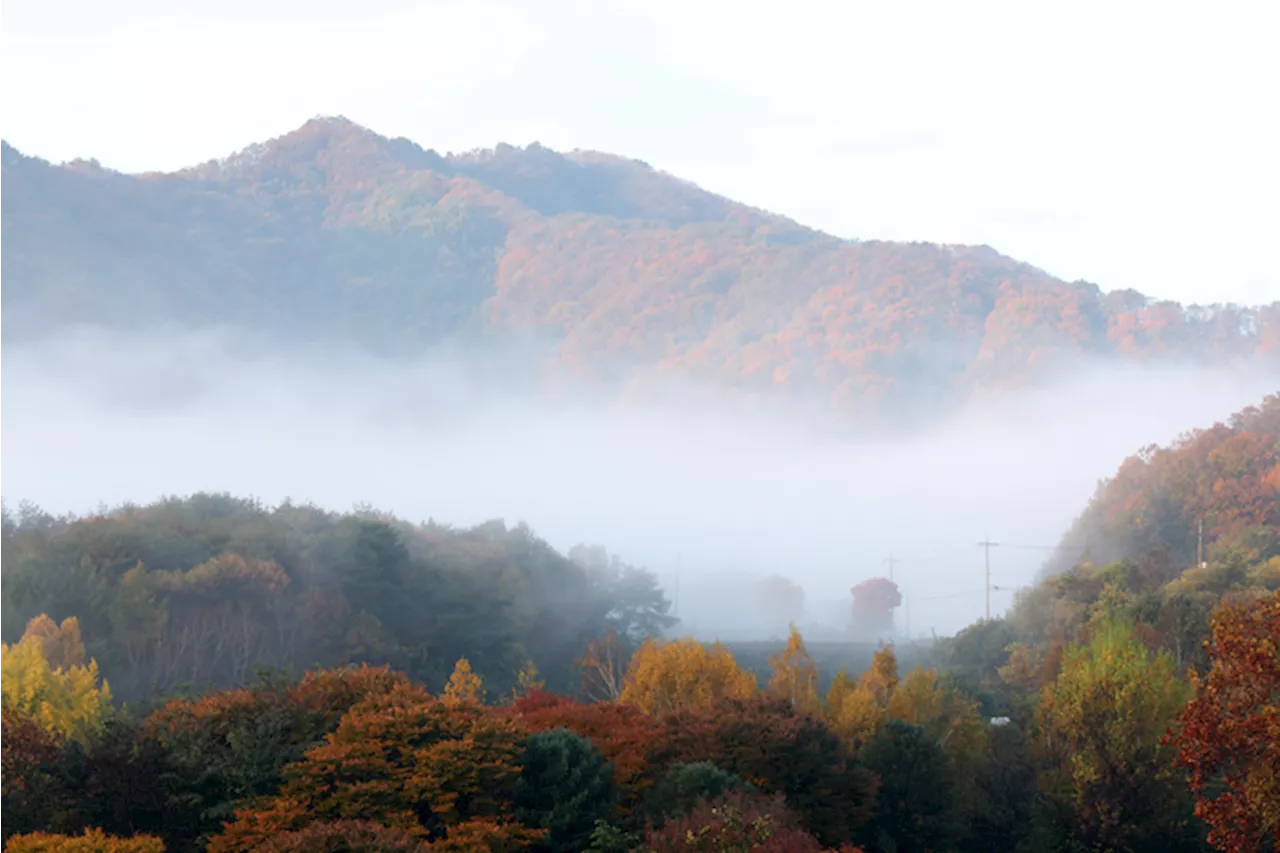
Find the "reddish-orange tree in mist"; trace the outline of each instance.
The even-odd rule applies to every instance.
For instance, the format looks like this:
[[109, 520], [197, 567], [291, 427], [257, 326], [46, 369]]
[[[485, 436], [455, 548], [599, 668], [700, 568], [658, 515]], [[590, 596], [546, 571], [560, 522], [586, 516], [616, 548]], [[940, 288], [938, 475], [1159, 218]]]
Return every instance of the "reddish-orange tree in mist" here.
[[892, 633], [894, 628], [893, 610], [902, 604], [902, 597], [898, 586], [892, 581], [886, 578], [872, 578], [853, 587], [853, 625], [856, 632], [870, 636], [879, 636]]

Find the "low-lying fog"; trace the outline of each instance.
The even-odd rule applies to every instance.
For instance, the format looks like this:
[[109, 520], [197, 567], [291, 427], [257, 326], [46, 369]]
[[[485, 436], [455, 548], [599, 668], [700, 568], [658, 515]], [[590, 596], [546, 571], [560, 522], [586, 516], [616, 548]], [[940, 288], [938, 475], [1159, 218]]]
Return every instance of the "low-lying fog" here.
[[975, 543], [987, 535], [1006, 546], [992, 550], [993, 611], [1003, 610], [1013, 597], [1006, 589], [1030, 582], [1045, 556], [1054, 544], [1103, 479], [1139, 447], [1221, 419], [1275, 390], [1275, 377], [1260, 373], [1097, 368], [1046, 388], [982, 402], [899, 439], [819, 438], [788, 411], [750, 415], [702, 396], [700, 403], [639, 406], [555, 402], [473, 375], [446, 358], [397, 365], [333, 353], [269, 357], [239, 355], [235, 344], [213, 336], [110, 335], [84, 332], [38, 344], [4, 347], [2, 493], [10, 506], [27, 498], [54, 512], [88, 512], [100, 505], [205, 490], [255, 496], [271, 504], [287, 497], [341, 510], [364, 502], [409, 518], [469, 525], [491, 518], [522, 521], [563, 551], [580, 542], [595, 543], [660, 573], [687, 630], [725, 637], [770, 634], [751, 613], [749, 590], [756, 578], [778, 573], [805, 586], [804, 625], [844, 629], [853, 584], [886, 572], [890, 553], [898, 559], [895, 576], [909, 597], [912, 634], [951, 633], [983, 615], [983, 556]]

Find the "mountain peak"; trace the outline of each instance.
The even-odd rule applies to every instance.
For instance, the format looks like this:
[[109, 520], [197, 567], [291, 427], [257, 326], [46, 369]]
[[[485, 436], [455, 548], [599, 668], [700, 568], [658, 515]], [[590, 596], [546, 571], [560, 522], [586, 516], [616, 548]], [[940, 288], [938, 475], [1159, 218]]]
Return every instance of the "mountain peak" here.
[[266, 168], [287, 172], [302, 168], [318, 167], [324, 173], [368, 173], [371, 177], [411, 169], [439, 169], [446, 161], [434, 151], [425, 150], [407, 139], [385, 137], [343, 116], [316, 116], [292, 131], [262, 143], [255, 143], [223, 159], [210, 161], [183, 172], [183, 176], [209, 180], [222, 180], [251, 177]]
[[288, 140], [322, 138], [330, 140], [342, 138], [346, 139], [364, 137], [379, 139], [386, 139], [364, 126], [341, 115], [333, 116], [319, 115], [308, 120], [298, 128], [274, 140], [278, 142]]

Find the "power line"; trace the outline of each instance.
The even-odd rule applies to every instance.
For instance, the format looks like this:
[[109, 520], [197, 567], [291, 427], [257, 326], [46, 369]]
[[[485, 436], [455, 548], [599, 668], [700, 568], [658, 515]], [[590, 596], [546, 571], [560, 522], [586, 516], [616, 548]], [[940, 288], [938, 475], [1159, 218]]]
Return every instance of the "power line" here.
[[920, 598], [915, 599], [917, 602], [921, 602], [947, 600], [981, 594], [983, 590], [972, 590], [969, 591], [945, 595]]
[[970, 553], [970, 545], [965, 547], [954, 549], [948, 551], [935, 554], [927, 557], [915, 558], [895, 558], [896, 562], [900, 564], [914, 565], [919, 563], [934, 562], [964, 555]]

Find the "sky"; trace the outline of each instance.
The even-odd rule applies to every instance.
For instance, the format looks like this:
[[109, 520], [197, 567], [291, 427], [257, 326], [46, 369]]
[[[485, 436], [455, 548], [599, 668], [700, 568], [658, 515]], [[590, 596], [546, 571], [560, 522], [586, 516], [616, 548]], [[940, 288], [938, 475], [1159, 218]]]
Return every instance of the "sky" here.
[[119, 171], [169, 170], [205, 161], [287, 132], [316, 115], [343, 115], [378, 132], [445, 152], [537, 141], [556, 149], [594, 149], [635, 157], [716, 192], [846, 238], [984, 243], [1056, 275], [1188, 302], [1269, 302], [1280, 298], [1272, 247], [1280, 226], [1279, 53], [1272, 44], [1280, 9], [1268, 2], [1215, 4], [814, 2], [765, 3], [657, 0], [501, 2], [235, 0], [175, 3], [158, 0], [6, 0], [0, 20], [0, 135], [24, 152], [56, 161], [89, 156]]

